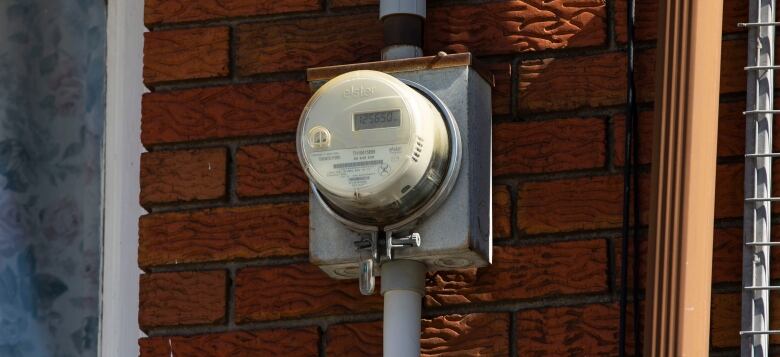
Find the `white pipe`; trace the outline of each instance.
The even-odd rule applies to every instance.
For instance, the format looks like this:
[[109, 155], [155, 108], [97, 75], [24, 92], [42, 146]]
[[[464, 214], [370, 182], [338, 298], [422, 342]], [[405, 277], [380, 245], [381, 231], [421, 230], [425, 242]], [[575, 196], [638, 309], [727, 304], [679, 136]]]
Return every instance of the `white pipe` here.
[[420, 355], [421, 307], [424, 293], [426, 266], [420, 262], [408, 260], [391, 260], [381, 265], [382, 293], [384, 297], [383, 338], [383, 351], [384, 357], [416, 357]]
[[420, 47], [409, 45], [393, 45], [382, 48], [381, 59], [384, 60], [390, 60], [410, 58], [420, 57], [424, 54]]
[[397, 14], [407, 14], [416, 15], [425, 18], [426, 16], [426, 0], [380, 0], [380, 20], [386, 16]]

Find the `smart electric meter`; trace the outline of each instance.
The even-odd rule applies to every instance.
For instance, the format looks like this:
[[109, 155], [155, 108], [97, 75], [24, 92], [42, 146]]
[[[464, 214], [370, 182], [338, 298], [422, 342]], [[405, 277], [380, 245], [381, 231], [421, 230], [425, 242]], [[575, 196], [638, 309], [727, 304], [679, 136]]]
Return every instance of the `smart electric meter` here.
[[441, 187], [449, 168], [452, 146], [449, 135], [458, 135], [457, 131], [447, 125], [440, 109], [428, 98], [402, 81], [378, 71], [358, 70], [335, 77], [322, 86], [308, 102], [302, 114], [297, 133], [298, 154], [303, 167], [316, 191], [334, 213], [344, 219], [364, 226], [381, 227], [396, 223], [422, 209], [436, 194]]

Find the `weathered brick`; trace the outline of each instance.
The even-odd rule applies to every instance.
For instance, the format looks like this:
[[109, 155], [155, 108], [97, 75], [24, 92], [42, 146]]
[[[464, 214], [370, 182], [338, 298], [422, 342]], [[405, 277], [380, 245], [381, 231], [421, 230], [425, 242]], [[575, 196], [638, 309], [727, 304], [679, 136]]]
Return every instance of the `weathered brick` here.
[[308, 87], [304, 81], [284, 81], [241, 85], [236, 85], [163, 92], [148, 93], [143, 96], [142, 113], [142, 143], [147, 146], [163, 143], [281, 134], [295, 132], [300, 113], [310, 94]]
[[[710, 340], [713, 347], [718, 348], [739, 347], [740, 343], [740, 335], [741, 297], [739, 293], [712, 293], [711, 312], [711, 319]], [[780, 296], [776, 294], [770, 294], [770, 307], [769, 316], [778, 316], [780, 313]], [[780, 329], [780, 321], [776, 319], [770, 318], [770, 329], [775, 330]], [[780, 343], [780, 336], [771, 336], [771, 341], [774, 345]]]
[[383, 342], [383, 325], [382, 321], [369, 322], [340, 324], [329, 326], [326, 332], [326, 356], [350, 357], [377, 356], [382, 355], [383, 351], [382, 340]]
[[741, 281], [742, 259], [742, 228], [724, 228], [714, 230], [712, 269], [712, 279], [714, 283], [733, 282]]
[[[523, 356], [576, 356], [617, 355], [619, 308], [615, 305], [594, 304], [590, 305], [571, 307], [557, 307], [535, 310], [521, 311], [517, 313], [518, 335], [517, 339], [518, 353]], [[631, 322], [633, 318], [632, 309], [629, 309], [628, 319], [629, 352], [633, 347], [631, 338], [633, 331]]]
[[222, 148], [197, 150], [149, 152], [142, 154], [140, 180], [141, 186], [140, 201], [143, 206], [170, 202], [218, 199], [226, 196], [226, 174], [227, 150]]
[[186, 336], [167, 336], [143, 338], [139, 340], [141, 357], [197, 356], [217, 356], [222, 357], [245, 356], [270, 356], [309, 357], [318, 355], [319, 334], [316, 327], [308, 328], [263, 330], [259, 331], [242, 331]]
[[331, 0], [331, 8], [339, 8], [356, 6], [377, 5], [379, 4], [379, 0]]
[[[637, 0], [635, 7], [635, 40], [642, 41], [654, 40], [657, 38], [658, 22], [658, 0]], [[747, 3], [742, 0], [724, 0], [722, 27], [724, 33], [731, 33], [743, 31], [745, 29], [737, 27], [737, 23], [746, 21], [748, 8]], [[619, 0], [615, 2], [615, 31], [618, 42], [625, 43], [627, 38], [626, 17], [626, 8], [627, 4], [625, 0]]]
[[[718, 145], [717, 152], [719, 157], [739, 156], [744, 154], [745, 132], [745, 118], [742, 113], [745, 109], [745, 102], [728, 102], [720, 104], [719, 109], [718, 134]], [[639, 129], [637, 133], [640, 141], [640, 164], [650, 164], [652, 156], [653, 122], [655, 118], [655, 112], [639, 112]], [[614, 117], [614, 135], [615, 141], [614, 164], [622, 167], [624, 160], [624, 154], [625, 116], [621, 114]]]
[[236, 322], [241, 323], [328, 315], [380, 311], [382, 307], [382, 299], [378, 294], [369, 297], [361, 295], [354, 280], [333, 280], [318, 268], [309, 264], [297, 264], [284, 266], [269, 266], [241, 269], [237, 274], [235, 285], [235, 304]]
[[743, 213], [743, 200], [744, 166], [740, 164], [729, 164], [727, 165], [718, 165], [716, 173], [715, 210], [715, 218], [732, 218], [741, 217]]
[[744, 68], [746, 61], [747, 46], [745, 40], [731, 40], [722, 42], [721, 53], [720, 88], [720, 94], [744, 92], [746, 89], [747, 77]]
[[721, 103], [719, 107], [718, 134], [717, 153], [719, 157], [726, 156], [739, 156], [745, 154], [745, 117], [742, 113], [745, 109], [745, 102], [735, 102], [733, 103]]
[[382, 28], [376, 13], [354, 15], [317, 17], [306, 19], [296, 19], [238, 25], [237, 40], [236, 63], [238, 73], [243, 76], [272, 72], [291, 71], [298, 71], [311, 67], [324, 66], [378, 60], [383, 43]]
[[486, 69], [494, 75], [495, 85], [492, 90], [492, 110], [494, 115], [506, 115], [511, 113], [511, 64], [502, 62], [485, 65]]
[[624, 96], [625, 78], [624, 80], [625, 57], [617, 52], [604, 55], [571, 58], [531, 60], [521, 62], [519, 69], [519, 85], [518, 102], [520, 115], [527, 111], [550, 111], [572, 109], [584, 106], [604, 106], [618, 104]]
[[[712, 269], [712, 279], [714, 283], [733, 283], [740, 282], [742, 278], [742, 246], [743, 240], [741, 227], [733, 228], [716, 228], [714, 231]], [[780, 265], [776, 264], [770, 264], [770, 276], [777, 276], [780, 272]], [[780, 252], [776, 249], [771, 249], [771, 257], [770, 261], [777, 261], [780, 257]], [[772, 227], [773, 242], [777, 240], [777, 234], [779, 227]]]
[[163, 82], [190, 79], [198, 79], [228, 76], [229, 72], [229, 27], [209, 27], [203, 28], [148, 32], [144, 34], [144, 66], [143, 70], [144, 84], [153, 85]]
[[[639, 276], [637, 280], [640, 287], [644, 289], [646, 285], [647, 265], [647, 252], [648, 254], [647, 238], [643, 233], [639, 237]], [[620, 287], [622, 283], [621, 271], [622, 265], [622, 250], [623, 238], [619, 236], [619, 239], [616, 239], [614, 245], [615, 259], [614, 276], [617, 287]], [[633, 240], [633, 236], [630, 236], [631, 243], [629, 244], [628, 265], [628, 286], [631, 290], [636, 283], [633, 276], [633, 270], [635, 262], [634, 257], [634, 253], [635, 245]]]
[[[618, 105], [626, 102], [626, 53], [616, 52], [582, 57], [556, 58], [522, 61], [518, 69], [519, 79], [518, 109], [521, 115], [525, 112], [543, 112]], [[729, 40], [722, 43], [720, 92], [724, 94], [744, 91], [746, 80], [744, 66], [745, 40]], [[655, 48], [636, 51], [635, 61], [635, 81], [637, 100], [641, 102], [650, 102], [654, 100], [655, 83]]]
[[533, 122], [497, 124], [494, 128], [493, 161], [493, 175], [501, 175], [565, 171], [603, 167], [605, 163], [606, 132], [604, 119], [596, 118], [586, 119], [569, 119]]
[[[422, 320], [421, 345], [421, 356], [494, 356], [507, 355], [509, 351], [509, 315], [504, 313], [477, 313], [465, 315], [450, 315]], [[327, 355], [344, 357], [353, 356], [377, 356], [382, 354], [382, 321], [377, 322], [355, 323], [332, 325], [327, 332]]]
[[422, 319], [421, 356], [504, 356], [509, 355], [509, 315], [505, 313], [475, 313], [464, 315], [452, 315], [442, 316], [431, 319]]
[[305, 255], [308, 250], [308, 208], [306, 204], [276, 204], [268, 205], [209, 209], [195, 211], [158, 213], [142, 216], [139, 225], [139, 265], [143, 267], [187, 263], [219, 261]]
[[493, 203], [493, 235], [494, 239], [500, 239], [509, 238], [512, 236], [511, 211], [511, 193], [508, 187], [504, 185], [498, 185], [493, 187], [492, 195]]
[[186, 325], [196, 325], [224, 323], [226, 311], [227, 276], [225, 271], [208, 271], [204, 272], [180, 272], [145, 274], [140, 276], [139, 326], [144, 330], [155, 327]]
[[276, 143], [240, 147], [236, 157], [237, 165], [237, 192], [240, 197], [252, 197], [284, 194], [303, 193], [307, 192], [308, 182], [297, 157], [295, 142]]
[[199, 21], [225, 18], [254, 16], [270, 14], [287, 13], [306, 11], [315, 11], [321, 9], [321, 2], [317, 0], [287, 0], [283, 1], [271, 0], [201, 0], [197, 1], [183, 0], [145, 0], [144, 21], [147, 26], [163, 23], [169, 23]]
[[426, 305], [435, 306], [497, 301], [527, 299], [560, 294], [575, 294], [605, 292], [608, 288], [607, 275], [608, 270], [607, 263], [608, 252], [605, 239], [568, 242], [522, 247], [495, 246], [493, 264], [487, 268], [437, 272], [428, 278], [427, 288]]
[[[639, 140], [639, 164], [650, 164], [652, 157], [652, 151], [654, 112], [651, 111], [647, 112], [639, 112], [638, 119], [638, 128], [635, 128], [635, 140]], [[621, 114], [613, 117], [614, 143], [614, 165], [620, 167], [624, 165], [625, 151], [625, 115]]]
[[564, 232], [583, 230], [605, 229], [619, 227], [622, 221], [622, 194], [623, 180], [622, 176], [602, 176], [539, 182], [531, 182], [523, 183], [519, 186], [517, 202], [517, 214], [518, 228], [528, 234]]
[[609, 53], [600, 55], [570, 58], [530, 60], [521, 62], [518, 70], [519, 76], [518, 108], [521, 116], [525, 112], [541, 112], [576, 109], [583, 107], [594, 107], [615, 105], [625, 101], [625, 88], [626, 84], [625, 67], [625, 55], [621, 53]]
[[[622, 222], [622, 197], [623, 179], [622, 175], [607, 176], [522, 183], [518, 188], [517, 209], [517, 223], [520, 230], [528, 234], [568, 232], [574, 231], [619, 228]], [[718, 165], [716, 174], [715, 211], [715, 218], [730, 218], [742, 216], [742, 190], [743, 170], [742, 165]], [[640, 204], [642, 225], [648, 222], [648, 211], [650, 204], [650, 186], [649, 177], [642, 175], [640, 179]]]
[[586, 0], [574, 2], [568, 2], [564, 0], [540, 1], [516, 1], [511, 1], [440, 7], [432, 7], [427, 13], [424, 44], [426, 52], [435, 53], [439, 51], [456, 52], [471, 52], [478, 55], [489, 54], [501, 54], [573, 47], [598, 46], [606, 43], [606, 5], [604, 0]]

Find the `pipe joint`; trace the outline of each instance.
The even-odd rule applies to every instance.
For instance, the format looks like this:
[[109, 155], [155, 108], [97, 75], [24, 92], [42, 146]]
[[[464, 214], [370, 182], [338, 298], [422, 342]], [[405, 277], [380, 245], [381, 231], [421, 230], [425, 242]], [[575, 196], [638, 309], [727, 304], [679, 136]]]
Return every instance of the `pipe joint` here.
[[426, 0], [380, 0], [380, 19], [383, 19], [387, 16], [401, 14], [415, 15], [425, 19], [426, 15]]

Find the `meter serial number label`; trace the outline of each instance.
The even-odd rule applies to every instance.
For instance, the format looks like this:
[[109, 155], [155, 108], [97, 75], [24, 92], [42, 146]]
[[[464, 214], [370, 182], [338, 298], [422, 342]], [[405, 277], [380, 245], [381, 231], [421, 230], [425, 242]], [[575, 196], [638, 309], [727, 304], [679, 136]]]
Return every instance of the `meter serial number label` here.
[[312, 153], [312, 164], [317, 172], [323, 176], [340, 181], [345, 188], [360, 188], [377, 182], [390, 175], [398, 165], [402, 149], [400, 145], [387, 145], [367, 148], [334, 150], [323, 152]]

